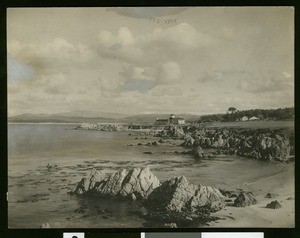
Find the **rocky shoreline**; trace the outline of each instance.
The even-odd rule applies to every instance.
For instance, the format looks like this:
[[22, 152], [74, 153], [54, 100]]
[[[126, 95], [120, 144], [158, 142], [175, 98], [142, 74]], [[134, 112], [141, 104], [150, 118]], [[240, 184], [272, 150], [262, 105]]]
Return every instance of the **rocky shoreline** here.
[[81, 123], [81, 124], [75, 127], [74, 129], [77, 130], [90, 130], [107, 131], [125, 131], [129, 128], [121, 123]]
[[295, 153], [295, 139], [293, 133], [283, 129], [243, 129], [225, 128], [211, 129], [201, 128], [194, 126], [183, 128], [179, 126], [169, 126], [158, 132], [156, 136], [165, 139], [169, 138], [183, 140], [185, 141], [181, 145], [188, 148], [194, 148], [189, 152], [197, 159], [201, 159], [209, 157], [213, 157], [213, 154], [206, 155], [202, 149], [215, 149], [217, 154], [224, 153], [222, 154], [233, 155], [260, 160], [271, 161], [275, 161], [273, 160], [284, 162], [293, 161]]
[[[234, 155], [247, 158], [268, 161], [275, 161], [285, 162], [294, 161], [295, 153], [295, 136], [293, 132], [282, 128], [271, 129], [263, 128], [250, 129], [242, 128], [217, 128], [213, 129], [209, 128], [205, 128], [198, 126], [186, 126], [170, 125], [159, 129], [154, 127], [147, 133], [155, 137], [160, 137], [160, 140], [156, 141], [148, 142], [144, 144], [140, 142], [136, 145], [142, 146], [141, 145], [149, 146], [153, 145], [157, 146], [161, 143], [163, 143], [168, 139], [179, 140], [183, 140], [181, 146], [191, 149], [187, 151], [183, 154], [191, 154], [196, 159], [212, 158], [217, 154]], [[106, 124], [100, 123], [96, 124], [88, 123], [83, 123], [75, 128], [77, 130], [88, 130], [111, 131], [132, 131], [127, 126], [119, 123], [110, 123]], [[204, 153], [208, 149], [212, 149], [214, 153]], [[135, 130], [144, 135], [145, 135], [145, 132], [141, 130]], [[133, 144], [129, 144], [126, 146], [133, 146]]]
[[[241, 208], [255, 206], [259, 203], [254, 193], [249, 191], [226, 191], [210, 186], [192, 184], [183, 176], [173, 177], [162, 182], [152, 173], [148, 167], [128, 169], [122, 169], [110, 175], [93, 169], [90, 176], [81, 180], [72, 194], [80, 196], [95, 196], [130, 200], [130, 202], [141, 203], [141, 207], [145, 208], [147, 212], [143, 211], [139, 215], [146, 220], [145, 227], [165, 227], [169, 228], [209, 226], [210, 223], [225, 219], [215, 215], [231, 207]], [[136, 146], [160, 146], [165, 143], [187, 148], [187, 151], [163, 152], [176, 155], [183, 154], [192, 156], [197, 160], [217, 158], [219, 154], [230, 155], [271, 162], [276, 161], [289, 163], [294, 161], [295, 152], [294, 132], [283, 129], [274, 129], [258, 128], [254, 129], [236, 128], [202, 128], [198, 126], [177, 126], [171, 125], [157, 130], [151, 130], [147, 133], [137, 130], [136, 135], [146, 135], [150, 137], [133, 138], [139, 140], [147, 140], [158, 136], [158, 140], [145, 142], [139, 141]], [[282, 204], [275, 200], [267, 204], [264, 208], [280, 209]], [[127, 131], [126, 127], [117, 129], [107, 126], [108, 130]], [[266, 198], [274, 198], [273, 194], [267, 193]], [[144, 154], [153, 154], [150, 148]], [[130, 136], [135, 136], [131, 131]], [[134, 146], [132, 143], [126, 146]], [[97, 130], [106, 130], [102, 128]]]
[[[209, 222], [221, 219], [213, 214], [229, 206], [234, 207], [244, 207], [257, 204], [257, 200], [252, 192], [238, 191], [226, 191], [210, 186], [191, 184], [185, 176], [174, 177], [162, 182], [150, 171], [149, 167], [144, 167], [140, 168], [134, 168], [130, 170], [122, 169], [110, 175], [96, 169], [92, 169], [90, 176], [83, 178], [77, 185], [75, 190], [69, 194], [73, 195], [82, 196], [104, 197], [110, 199], [124, 199], [130, 202], [140, 203], [145, 210], [138, 215], [147, 221], [146, 227], [191, 227], [205, 225]], [[266, 207], [276, 209], [281, 207], [277, 200]], [[270, 194], [265, 195], [270, 197]]]

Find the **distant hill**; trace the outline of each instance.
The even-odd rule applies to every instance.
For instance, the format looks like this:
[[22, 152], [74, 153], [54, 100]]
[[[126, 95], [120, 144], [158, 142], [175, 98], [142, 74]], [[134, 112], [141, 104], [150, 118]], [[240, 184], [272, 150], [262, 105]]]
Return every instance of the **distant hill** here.
[[[84, 110], [78, 110], [74, 111], [62, 113], [52, 114], [23, 114], [15, 116], [9, 117], [8, 120], [9, 122], [30, 123], [80, 123], [84, 122], [95, 123], [117, 123], [115, 122], [130, 124], [151, 124], [155, 122], [156, 118], [168, 118], [170, 114], [146, 114], [134, 115], [130, 116], [125, 114], [105, 112], [101, 112]], [[193, 121], [199, 119], [199, 115], [185, 114], [176, 114], [177, 116], [181, 116], [187, 121]]]
[[129, 115], [119, 113], [103, 112], [87, 110], [76, 110], [72, 111], [63, 113], [55, 114], [53, 114], [57, 116], [68, 117], [74, 117], [91, 118], [112, 118], [116, 119], [121, 118], [128, 116]]
[[25, 122], [38, 123], [48, 122], [55, 123], [72, 123], [91, 122], [89, 123], [97, 122], [101, 122], [105, 123], [110, 122], [115, 122], [119, 121], [119, 119], [126, 116], [127, 115], [115, 113], [97, 112], [98, 111], [79, 110], [75, 110], [77, 111], [72, 111], [63, 113], [51, 114], [23, 114], [15, 116], [9, 117], [8, 120], [10, 122], [22, 122], [27, 123]]
[[[132, 122], [140, 124], [150, 124], [154, 123], [157, 118], [165, 118], [165, 119], [169, 118], [170, 114], [142, 114], [140, 115], [136, 115], [124, 118], [123, 117], [123, 121], [127, 123]], [[180, 116], [184, 118], [187, 121], [193, 121], [198, 120], [200, 116], [199, 115], [187, 114], [176, 114], [176, 116]]]

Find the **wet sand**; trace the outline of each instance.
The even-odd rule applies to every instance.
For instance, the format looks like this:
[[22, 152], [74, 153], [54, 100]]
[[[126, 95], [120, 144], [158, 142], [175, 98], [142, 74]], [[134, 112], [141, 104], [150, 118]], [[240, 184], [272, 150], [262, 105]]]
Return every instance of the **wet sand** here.
[[[209, 227], [278, 227], [286, 227], [291, 228], [295, 226], [295, 207], [294, 168], [294, 164], [286, 164], [284, 171], [274, 175], [244, 184], [244, 190], [253, 192], [255, 195], [257, 200], [257, 204], [245, 207], [232, 207], [228, 206], [224, 209], [214, 214], [215, 216], [226, 219], [209, 223]], [[267, 204], [276, 199], [283, 207], [276, 209], [265, 208]], [[267, 193], [272, 193], [278, 195], [273, 198], [265, 198]]]

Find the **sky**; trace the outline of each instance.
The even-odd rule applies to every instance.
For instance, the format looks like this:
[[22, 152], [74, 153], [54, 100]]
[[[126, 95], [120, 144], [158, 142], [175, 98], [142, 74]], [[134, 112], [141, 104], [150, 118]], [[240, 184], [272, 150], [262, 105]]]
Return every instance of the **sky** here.
[[189, 113], [198, 115], [220, 113], [225, 113], [230, 106], [242, 110], [258, 108], [264, 109], [294, 106], [294, 11], [292, 7], [161, 7], [115, 8], [7, 8], [8, 116], [30, 113], [57, 113], [78, 110], [86, 110], [132, 114], [157, 113]]

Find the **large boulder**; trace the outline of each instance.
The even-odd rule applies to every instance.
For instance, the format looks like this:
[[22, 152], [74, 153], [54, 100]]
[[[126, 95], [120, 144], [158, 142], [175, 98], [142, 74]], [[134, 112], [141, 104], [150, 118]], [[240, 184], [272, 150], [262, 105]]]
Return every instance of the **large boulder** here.
[[277, 209], [281, 208], [281, 204], [276, 200], [274, 201], [273, 201], [266, 205], [266, 208], [275, 209]]
[[185, 141], [180, 145], [183, 146], [188, 147], [192, 147], [194, 145], [195, 141], [195, 140], [192, 136], [188, 135], [185, 135]]
[[218, 189], [208, 186], [190, 184], [188, 180], [183, 176], [165, 181], [161, 186], [157, 188], [148, 196], [145, 205], [148, 210], [148, 214], [145, 215], [145, 219], [149, 222], [149, 225], [155, 227], [158, 223], [159, 227], [172, 223], [179, 227], [183, 227], [192, 225], [197, 226], [216, 219], [218, 219], [211, 216], [211, 213], [222, 209], [225, 205], [225, 199]]
[[204, 158], [204, 152], [201, 146], [196, 146], [198, 147], [193, 147], [195, 148], [191, 151], [190, 152], [196, 159], [200, 159]]
[[106, 176], [99, 171], [95, 170], [91, 174], [90, 178], [83, 178], [78, 185], [75, 191], [76, 194], [82, 194], [89, 193], [94, 195], [103, 196], [114, 197], [116, 196], [133, 198], [133, 194], [135, 198], [147, 198], [150, 193], [157, 187], [160, 186], [160, 183], [156, 176], [151, 173], [148, 167], [143, 168], [135, 168], [129, 171], [123, 169], [117, 172], [112, 174], [107, 178], [105, 178]]
[[93, 169], [90, 174], [89, 178], [82, 178], [82, 179], [78, 184], [75, 191], [76, 194], [84, 194], [94, 189], [99, 183], [105, 179], [106, 175], [106, 174], [102, 172], [95, 169]]
[[254, 195], [252, 194], [254, 193], [248, 192], [241, 192], [235, 200], [234, 202], [234, 206], [239, 207], [243, 207], [253, 205], [257, 203], [257, 201]]
[[190, 184], [184, 175], [180, 177], [177, 177], [164, 182], [161, 186], [157, 188], [149, 195], [148, 200], [151, 205], [152, 206], [161, 208], [162, 210], [178, 212], [188, 211], [192, 212], [196, 212], [200, 209], [204, 207], [212, 211], [217, 211], [221, 209], [225, 206], [225, 201], [224, 197], [219, 190], [210, 186], [196, 185]]

